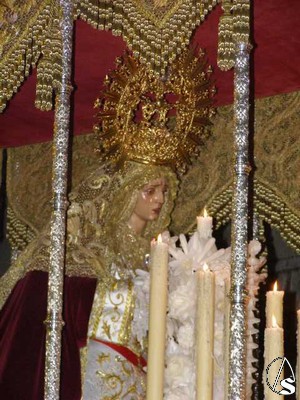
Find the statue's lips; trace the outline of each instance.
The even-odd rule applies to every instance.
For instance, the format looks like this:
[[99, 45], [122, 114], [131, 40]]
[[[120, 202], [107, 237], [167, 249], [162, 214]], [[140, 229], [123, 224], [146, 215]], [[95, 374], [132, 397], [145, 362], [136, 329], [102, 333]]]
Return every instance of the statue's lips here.
[[159, 215], [160, 211], [161, 211], [161, 207], [157, 208], [156, 208], [151, 211], [153, 212], [158, 215]]

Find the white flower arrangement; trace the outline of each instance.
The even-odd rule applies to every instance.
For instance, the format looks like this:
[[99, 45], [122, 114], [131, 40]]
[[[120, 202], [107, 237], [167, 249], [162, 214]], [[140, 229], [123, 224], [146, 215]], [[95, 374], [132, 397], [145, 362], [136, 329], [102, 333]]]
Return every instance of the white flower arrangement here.
[[[179, 246], [175, 247], [175, 238], [173, 238], [169, 250], [171, 256], [169, 282], [169, 311], [166, 322], [176, 327], [168, 338], [168, 350], [166, 354], [165, 389], [165, 399], [176, 400], [179, 396], [183, 399], [194, 400], [196, 396], [195, 333], [196, 306], [197, 300], [197, 281], [196, 274], [197, 270], [202, 269], [204, 264], [208, 265], [210, 270], [214, 271], [216, 276], [216, 285], [224, 287], [224, 279], [229, 276], [229, 269], [230, 249], [217, 250], [214, 238], [201, 238], [196, 231], [188, 241], [184, 235], [179, 236]], [[214, 357], [215, 363], [221, 364], [223, 357], [223, 314], [224, 291], [216, 290], [215, 333], [215, 352]], [[224, 386], [224, 373], [219, 373], [218, 380], [223, 382], [217, 386]], [[223, 365], [219, 365], [217, 369], [224, 372]], [[217, 309], [219, 309], [221, 317], [219, 319]], [[179, 367], [173, 367], [174, 363]]]
[[[214, 375], [213, 379], [214, 391], [213, 400], [223, 400], [226, 396], [226, 381], [228, 377], [226, 369], [226, 352], [228, 355], [229, 309], [229, 299], [228, 295], [230, 275], [230, 248], [217, 250], [214, 238], [202, 238], [197, 231], [187, 240], [183, 234], [178, 237], [170, 237], [168, 233], [163, 233], [163, 240], [169, 244], [170, 261], [169, 266], [169, 289], [167, 323], [165, 385], [164, 400], [194, 400], [196, 396], [195, 335], [195, 328], [197, 293], [197, 285], [196, 272], [206, 264], [215, 274], [215, 312], [214, 335]], [[257, 274], [266, 260], [255, 258], [260, 250], [260, 244], [252, 240], [249, 245], [249, 263], [248, 286], [249, 300], [248, 305], [247, 356], [247, 392], [253, 383], [252, 373], [254, 369], [252, 365], [253, 361], [252, 351], [255, 346], [252, 339], [252, 335], [256, 330], [253, 325], [258, 321], [254, 316], [255, 300], [259, 284], [266, 278], [265, 274]], [[138, 340], [142, 345], [147, 336], [149, 307], [150, 275], [147, 271], [137, 270], [134, 284], [136, 300], [132, 328]], [[179, 246], [175, 245], [179, 239]]]

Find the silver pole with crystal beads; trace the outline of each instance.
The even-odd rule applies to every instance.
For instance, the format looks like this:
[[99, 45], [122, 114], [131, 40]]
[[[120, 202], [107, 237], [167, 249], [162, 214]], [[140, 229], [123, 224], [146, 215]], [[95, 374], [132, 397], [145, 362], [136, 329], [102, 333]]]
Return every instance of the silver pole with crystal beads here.
[[248, 43], [237, 43], [236, 47], [236, 51], [234, 79], [234, 91], [235, 95], [234, 104], [234, 108], [235, 130], [234, 134], [235, 144], [235, 172], [232, 219], [231, 292], [230, 332], [229, 367], [229, 387], [228, 400], [245, 400], [246, 366], [246, 344], [245, 340], [246, 332], [246, 292], [247, 270], [247, 251], [248, 229], [248, 177], [250, 170], [248, 159], [249, 112], [249, 53], [251, 48]]
[[51, 242], [50, 249], [50, 264], [48, 286], [48, 300], [46, 325], [47, 329], [46, 342], [45, 383], [44, 392], [46, 400], [58, 400], [60, 391], [61, 338], [62, 330], [64, 323], [62, 317], [63, 293], [63, 286], [65, 251], [66, 212], [67, 210], [67, 180], [68, 158], [69, 129], [70, 121], [70, 99], [72, 88], [71, 83], [73, 32], [73, 0], [58, 0], [58, 5], [61, 9], [61, 14], [60, 27], [62, 38], [62, 77], [61, 84], [56, 97], [54, 130], [53, 149], [53, 168], [52, 177], [53, 207], [50, 237]]

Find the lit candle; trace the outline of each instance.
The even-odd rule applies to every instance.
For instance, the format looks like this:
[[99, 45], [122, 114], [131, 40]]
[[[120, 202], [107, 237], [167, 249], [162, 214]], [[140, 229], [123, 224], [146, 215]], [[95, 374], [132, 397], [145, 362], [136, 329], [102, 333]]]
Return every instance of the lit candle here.
[[146, 395], [147, 400], [163, 400], [164, 380], [165, 356], [166, 322], [168, 283], [168, 244], [161, 242], [161, 235], [159, 235], [157, 242], [152, 243], [151, 249], [150, 272], [150, 295], [149, 318], [149, 335], [148, 352], [147, 375], [147, 386]]
[[[273, 315], [271, 319], [271, 327], [267, 327], [265, 330], [265, 343], [264, 358], [265, 362], [264, 369], [264, 384], [265, 400], [283, 399], [283, 396], [276, 393], [271, 389], [271, 386], [274, 390], [279, 391], [282, 389], [280, 383], [283, 378], [284, 345], [284, 341], [283, 337], [284, 333], [282, 328], [278, 326], [275, 315]], [[269, 384], [267, 384], [267, 379]]]
[[209, 216], [205, 208], [204, 207], [203, 216], [198, 216], [197, 219], [197, 228], [200, 238], [207, 239], [212, 237], [212, 221], [213, 223], [212, 217]]
[[275, 318], [278, 326], [281, 327], [283, 326], [283, 301], [284, 291], [278, 291], [277, 288], [277, 280], [274, 285], [273, 291], [268, 291], [266, 295], [267, 296], [266, 301], [266, 327], [268, 328], [272, 326], [272, 316], [274, 315]]
[[209, 270], [206, 264], [205, 264], [202, 271], [198, 271], [198, 296], [197, 300], [196, 343], [196, 400], [213, 400], [213, 369], [214, 319], [215, 282], [215, 278], [214, 273]]

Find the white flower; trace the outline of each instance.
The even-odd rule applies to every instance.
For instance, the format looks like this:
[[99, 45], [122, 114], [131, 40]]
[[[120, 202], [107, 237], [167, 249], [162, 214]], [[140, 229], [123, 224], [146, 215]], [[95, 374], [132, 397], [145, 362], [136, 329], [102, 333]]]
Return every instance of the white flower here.
[[165, 230], [167, 231], [162, 232], [161, 237], [163, 242], [166, 243], [171, 247], [175, 249], [176, 247], [176, 245], [175, 244], [178, 238], [177, 236], [171, 237], [169, 231]]
[[167, 337], [169, 338], [173, 337], [175, 332], [177, 329], [177, 325], [175, 320], [173, 319], [167, 318]]
[[[202, 268], [204, 263], [208, 263], [210, 269], [216, 273], [216, 284], [215, 345], [214, 359], [216, 371], [214, 382], [217, 386], [223, 388], [224, 371], [223, 364], [223, 346], [224, 292], [225, 280], [230, 278], [230, 248], [217, 250], [214, 238], [201, 239], [196, 231], [188, 240], [183, 234], [179, 235], [180, 244], [177, 248], [175, 238], [169, 239], [171, 260], [169, 264], [169, 295], [167, 325], [168, 330], [167, 341], [164, 400], [192, 400], [196, 398], [195, 379], [195, 334], [194, 323], [196, 315], [197, 291], [197, 275], [195, 271]], [[224, 399], [224, 391], [218, 391], [216, 400]]]
[[172, 356], [170, 355], [180, 354], [182, 350], [178, 344], [174, 339], [169, 337], [167, 340], [167, 342], [166, 353], [167, 357]]
[[194, 280], [188, 282], [188, 284], [180, 286], [170, 294], [169, 299], [169, 317], [174, 318], [182, 322], [194, 317], [196, 301], [196, 296], [193, 295], [195, 291], [195, 284]]
[[181, 326], [178, 331], [177, 335], [177, 339], [180, 346], [185, 349], [189, 349], [193, 347], [194, 345], [194, 324], [190, 323]]
[[195, 397], [194, 396], [193, 393], [191, 396], [191, 391], [189, 387], [183, 386], [185, 387], [177, 387], [172, 390], [171, 389], [167, 389], [165, 392], [164, 396], [164, 400], [190, 400]]
[[166, 383], [169, 387], [174, 388], [180, 386], [187, 386], [193, 385], [194, 371], [194, 366], [192, 361], [190, 357], [182, 355], [171, 355], [168, 361], [166, 371]]
[[149, 306], [149, 298], [150, 280], [150, 276], [149, 272], [137, 269], [136, 272], [136, 276], [133, 281], [134, 283], [135, 305], [133, 318], [132, 325], [132, 330], [138, 341], [142, 346], [148, 330]]

